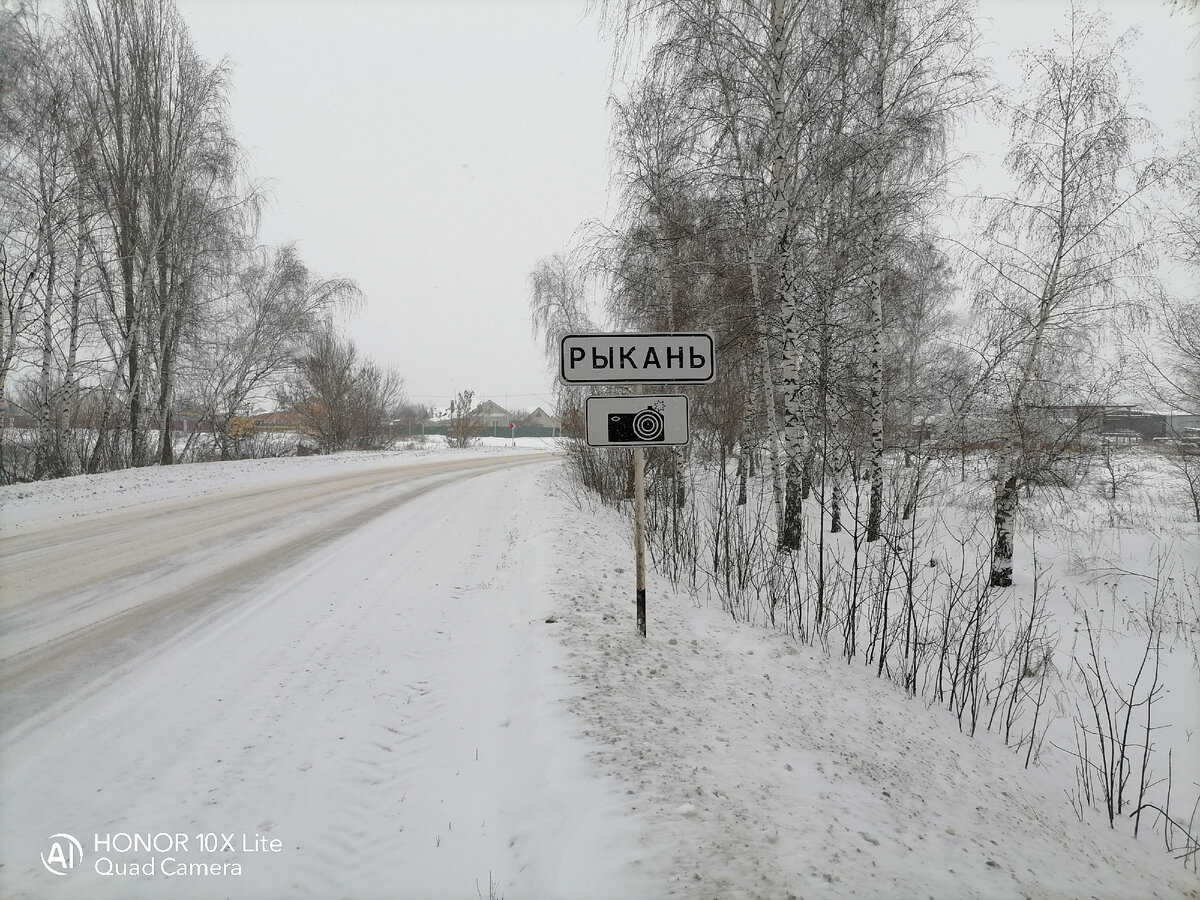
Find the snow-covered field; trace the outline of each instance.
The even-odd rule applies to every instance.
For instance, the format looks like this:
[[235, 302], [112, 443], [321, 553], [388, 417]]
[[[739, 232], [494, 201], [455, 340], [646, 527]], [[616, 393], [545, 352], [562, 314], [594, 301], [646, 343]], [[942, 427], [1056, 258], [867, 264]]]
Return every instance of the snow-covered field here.
[[[635, 634], [629, 530], [621, 514], [579, 500], [556, 461], [532, 461], [530, 447], [490, 447], [460, 453], [442, 449], [186, 466], [0, 488], [0, 567], [7, 544], [94, 522], [107, 525], [264, 489], [444, 459], [525, 462], [512, 468], [415, 474], [394, 497], [376, 483], [360, 490], [371, 512], [242, 581], [223, 585], [223, 603], [153, 641], [124, 647], [112, 667], [80, 681], [45, 677], [32, 688], [45, 702], [4, 719], [0, 744], [0, 896], [13, 897], [728, 898], [732, 897], [1131, 898], [1200, 897], [1196, 876], [1163, 851], [1161, 840], [1080, 822], [1065, 795], [1073, 774], [1061, 760], [1030, 769], [991, 735], [970, 739], [948, 712], [903, 697], [892, 684], [763, 628], [741, 624], [651, 575], [647, 640]], [[179, 558], [217, 570], [233, 548], [199, 538]], [[273, 532], [298, 533], [316, 513], [310, 510], [262, 525]], [[0, 604], [21, 603], [1, 573]], [[51, 627], [26, 614], [21, 628]]]

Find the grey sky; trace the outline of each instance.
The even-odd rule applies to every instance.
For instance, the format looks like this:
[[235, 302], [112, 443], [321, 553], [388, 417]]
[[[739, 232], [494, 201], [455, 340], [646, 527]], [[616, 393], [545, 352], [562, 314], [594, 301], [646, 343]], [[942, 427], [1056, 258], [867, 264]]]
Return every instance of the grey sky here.
[[473, 389], [478, 396], [529, 408], [550, 402], [550, 376], [530, 330], [525, 278], [537, 258], [564, 247], [579, 221], [605, 214], [608, 50], [579, 2], [538, 2], [360, 2], [257, 0], [184, 0], [179, 4], [199, 50], [212, 60], [227, 54], [235, 65], [231, 114], [257, 177], [269, 179], [273, 200], [266, 212], [260, 237], [269, 244], [293, 239], [313, 271], [356, 278], [368, 304], [348, 325], [361, 349], [404, 374], [410, 395], [424, 402], [445, 404], [453, 390]]
[[[231, 114], [257, 178], [268, 179], [273, 199], [266, 211], [260, 239], [268, 243], [296, 241], [302, 257], [318, 274], [354, 277], [367, 295], [367, 307], [347, 323], [362, 351], [402, 372], [413, 399], [444, 406], [454, 390], [473, 389], [478, 397], [525, 408], [549, 404], [552, 375], [530, 330], [526, 276], [538, 258], [564, 248], [581, 221], [604, 216], [608, 205], [607, 140], [610, 48], [577, 0], [178, 0], [199, 51], [213, 61], [227, 55], [234, 64]], [[1168, 129], [1197, 102], [1194, 16], [1174, 15], [1158, 0], [1109, 1], [1115, 29], [1141, 23], [1144, 32], [1130, 61], [1154, 120]], [[1046, 37], [1060, 21], [1066, 0], [988, 0], [979, 6], [998, 73], [1013, 72], [1005, 61], [1012, 48]], [[986, 163], [995, 139], [975, 142]]]

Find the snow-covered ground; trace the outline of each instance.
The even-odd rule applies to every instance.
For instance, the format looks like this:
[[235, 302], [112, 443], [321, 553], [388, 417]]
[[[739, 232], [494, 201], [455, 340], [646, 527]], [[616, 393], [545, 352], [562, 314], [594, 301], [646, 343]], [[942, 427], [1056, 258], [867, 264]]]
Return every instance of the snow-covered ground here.
[[[1163, 851], [1160, 840], [1079, 822], [1064, 793], [1069, 766], [1034, 767], [992, 739], [963, 736], [951, 714], [905, 698], [889, 683], [762, 628], [744, 625], [650, 576], [648, 638], [635, 634], [628, 525], [620, 514], [580, 500], [555, 461], [530, 462], [530, 448], [483, 447], [463, 454], [443, 449], [186, 466], [0, 488], [0, 566], [6, 542], [138, 514], [360, 471], [471, 457], [526, 464], [458, 475], [422, 474], [388, 508], [371, 485], [372, 515], [233, 587], [217, 610], [145, 645], [125, 648], [117, 664], [82, 683], [43, 680], [43, 706], [4, 721], [0, 744], [0, 896], [9, 897], [728, 898], [732, 897], [1131, 898], [1200, 897], [1196, 877]], [[262, 526], [283, 532], [305, 528], [307, 513]], [[216, 544], [209, 565], [219, 568], [230, 547]], [[187, 548], [189, 566], [209, 550]], [[150, 845], [129, 849], [126, 835]]]

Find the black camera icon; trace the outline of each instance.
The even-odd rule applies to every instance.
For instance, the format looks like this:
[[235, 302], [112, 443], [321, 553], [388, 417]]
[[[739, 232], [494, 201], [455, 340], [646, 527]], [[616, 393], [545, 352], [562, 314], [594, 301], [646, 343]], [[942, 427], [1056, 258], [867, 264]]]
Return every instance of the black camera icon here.
[[662, 412], [650, 406], [643, 410], [627, 413], [611, 413], [608, 417], [608, 441], [627, 443], [658, 442], [664, 440], [665, 430], [665, 421]]

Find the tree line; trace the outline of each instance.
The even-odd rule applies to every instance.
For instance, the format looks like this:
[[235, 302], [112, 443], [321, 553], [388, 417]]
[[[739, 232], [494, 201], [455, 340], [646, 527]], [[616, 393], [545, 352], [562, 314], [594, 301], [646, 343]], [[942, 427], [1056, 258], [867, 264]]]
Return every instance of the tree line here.
[[[228, 115], [229, 66], [204, 60], [192, 44], [185, 21], [170, 0], [67, 0], [58, 19], [47, 15], [35, 4], [0, 4], [0, 391], [5, 417], [14, 408], [37, 422], [30, 437], [0, 432], [2, 479], [51, 477], [216, 455], [226, 459], [244, 451], [233, 421], [274, 396], [301, 406], [326, 450], [370, 444], [377, 424], [401, 399], [401, 380], [360, 355], [333, 323], [364, 298], [353, 280], [310, 272], [292, 244], [260, 247], [255, 238], [264, 195], [249, 175]], [[193, 424], [184, 446], [172, 439], [173, 422], [184, 416]]]
[[[803, 539], [803, 503], [816, 497], [833, 532], [840, 530], [846, 486], [865, 484], [864, 540], [880, 541], [887, 502], [909, 517], [934, 450], [957, 447], [986, 452], [993, 491], [992, 586], [1011, 585], [1015, 516], [1021, 492], [1073, 479], [1098, 410], [1129, 392], [1182, 411], [1200, 412], [1200, 308], [1194, 296], [1172, 297], [1159, 277], [1165, 262], [1196, 269], [1200, 119], [1183, 146], [1164, 149], [1133, 99], [1124, 51], [1132, 35], [1109, 36], [1105, 19], [1075, 3], [1046, 44], [1018, 52], [1022, 83], [1012, 89], [996, 84], [979, 53], [980, 32], [967, 0], [623, 0], [599, 5], [623, 60], [636, 59], [627, 89], [612, 98], [613, 177], [621, 202], [613, 221], [584, 223], [572, 248], [539, 261], [530, 278], [534, 322], [555, 354], [560, 334], [591, 328], [595, 316], [619, 331], [711, 330], [718, 338], [720, 386], [693, 391], [692, 403], [722, 459], [736, 456], [743, 479], [766, 450], [777, 552], [795, 552]], [[1005, 185], [986, 195], [956, 196], [951, 186], [963, 162], [955, 140], [967, 123], [986, 117], [1002, 122], [1008, 133]], [[909, 475], [902, 490], [887, 497], [888, 455], [899, 452]], [[686, 466], [680, 454], [666, 454], [660, 469], [679, 481]], [[578, 390], [563, 390], [564, 419], [579, 403]]]

